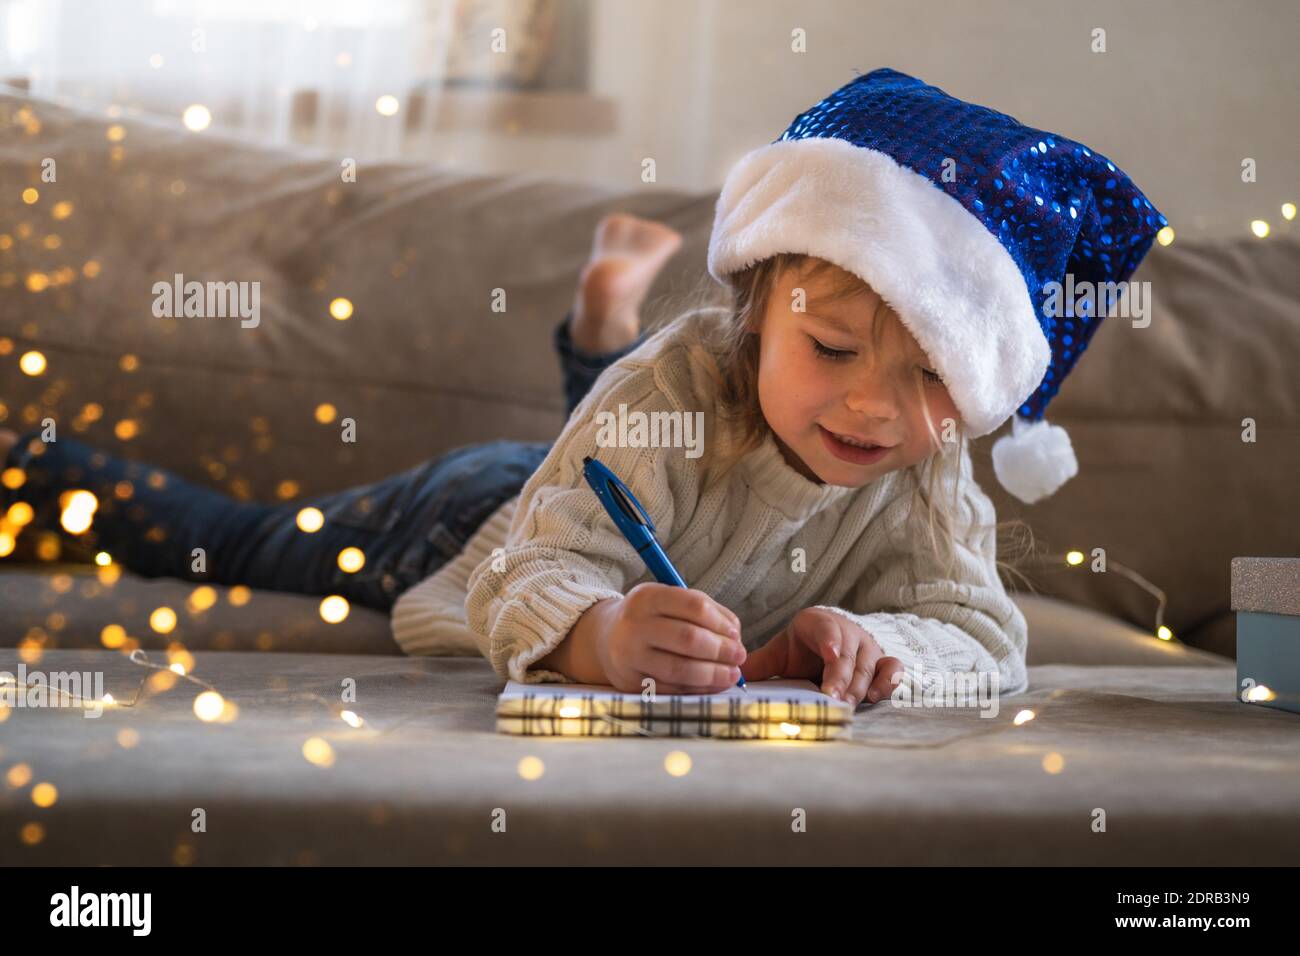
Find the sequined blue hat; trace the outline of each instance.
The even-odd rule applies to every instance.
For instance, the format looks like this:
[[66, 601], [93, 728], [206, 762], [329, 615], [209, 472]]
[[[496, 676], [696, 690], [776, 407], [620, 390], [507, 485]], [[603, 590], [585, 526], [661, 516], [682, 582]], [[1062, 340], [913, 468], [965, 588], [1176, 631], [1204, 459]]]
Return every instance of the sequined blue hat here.
[[729, 173], [718, 201], [708, 257], [709, 272], [724, 285], [730, 274], [778, 253], [803, 253], [827, 260], [865, 280], [896, 312], [940, 373], [971, 437], [989, 434], [1014, 415], [1011, 432], [994, 443], [993, 460], [998, 479], [1012, 494], [1029, 503], [1051, 494], [1078, 471], [1065, 429], [1046, 423], [1045, 410], [1105, 316], [1059, 313], [1060, 291], [1071, 275], [1074, 283], [1122, 283], [1134, 272], [1166, 220], [1113, 162], [1073, 140], [1023, 125], [1010, 116], [959, 99], [893, 69], [879, 69], [853, 80], [795, 119], [779, 139], [744, 156]]

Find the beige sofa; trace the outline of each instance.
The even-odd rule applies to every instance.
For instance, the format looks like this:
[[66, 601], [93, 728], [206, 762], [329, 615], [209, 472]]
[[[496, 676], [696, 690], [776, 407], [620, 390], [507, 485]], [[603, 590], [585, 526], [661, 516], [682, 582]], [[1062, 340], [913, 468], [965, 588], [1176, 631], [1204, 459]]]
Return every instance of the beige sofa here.
[[[321, 622], [315, 598], [259, 592], [237, 607], [223, 588], [209, 610], [186, 607], [194, 585], [126, 576], [106, 585], [73, 549], [43, 561], [28, 534], [0, 568], [0, 664], [102, 670], [116, 699], [130, 698], [145, 669], [100, 645], [103, 626], [118, 623], [158, 662], [173, 639], [194, 654], [194, 671], [241, 708], [232, 724], [201, 724], [189, 709], [197, 687], [184, 681], [89, 721], [68, 710], [16, 711], [0, 727], [0, 761], [24, 761], [60, 787], [57, 806], [37, 812], [22, 790], [0, 791], [0, 830], [42, 815], [46, 835], [35, 847], [5, 847], [10, 859], [46, 862], [714, 862], [1282, 862], [1300, 851], [1300, 768], [1295, 717], [1235, 702], [1228, 562], [1236, 555], [1297, 554], [1300, 528], [1292, 497], [1300, 456], [1300, 245], [1290, 239], [1199, 242], [1183, 238], [1153, 251], [1137, 278], [1152, 281], [1156, 309], [1147, 329], [1112, 319], [1053, 404], [1051, 419], [1071, 431], [1082, 472], [1053, 498], [1028, 508], [1001, 493], [990, 471], [987, 438], [976, 449], [977, 472], [1004, 517], [1023, 517], [1037, 535], [1038, 554], [1021, 568], [1034, 587], [1015, 594], [1030, 623], [1030, 690], [989, 721], [969, 712], [860, 709], [853, 744], [773, 746], [703, 741], [538, 741], [494, 736], [490, 713], [499, 682], [482, 659], [400, 657], [384, 616], [356, 607], [341, 625]], [[563, 403], [548, 334], [569, 303], [597, 219], [619, 209], [671, 223], [687, 240], [656, 287], [650, 320], [659, 322], [701, 273], [715, 196], [606, 188], [527, 177], [489, 177], [411, 164], [361, 167], [356, 183], [340, 182], [338, 157], [273, 152], [141, 118], [112, 119], [14, 93], [0, 94], [0, 220], [14, 241], [0, 253], [0, 397], [9, 428], [51, 417], [73, 435], [248, 498], [308, 495], [379, 478], [458, 445], [497, 438], [551, 439], [562, 425]], [[261, 321], [154, 318], [152, 284], [178, 272], [191, 279], [261, 281]], [[358, 442], [347, 445], [313, 413], [324, 402], [357, 422]], [[1121, 569], [1129, 568], [1166, 594], [1171, 643], [1154, 639], [1157, 599]], [[337, 720], [338, 685], [355, 678], [362, 729]], [[191, 834], [188, 807], [220, 813], [226, 837]], [[1111, 571], [1065, 566], [1061, 552], [1104, 548]], [[328, 769], [302, 759], [307, 736], [329, 739], [337, 759]], [[165, 639], [149, 630], [149, 612], [164, 604], [179, 611], [178, 628]], [[508, 839], [494, 839], [487, 816], [498, 805], [517, 809]], [[685, 779], [664, 773], [662, 756], [686, 748], [695, 766]], [[797, 805], [826, 823], [792, 840], [788, 818]], [[20, 375], [16, 357], [34, 348], [48, 359], [43, 376]], [[515, 764], [528, 753], [544, 759], [542, 780], [522, 781]], [[1091, 833], [1088, 813], [1107, 807], [1114, 836]], [[329, 316], [334, 297], [354, 303], [347, 322]], [[57, 160], [57, 183], [41, 183], [41, 161]], [[127, 750], [113, 736], [129, 725], [140, 744]], [[508, 312], [490, 310], [494, 288], [507, 290]], [[1018, 728], [1009, 719], [1021, 707], [1040, 717]], [[1255, 419], [1257, 441], [1242, 443], [1243, 418]], [[121, 441], [114, 426], [129, 418], [137, 435]], [[29, 184], [41, 193], [33, 206], [19, 196]], [[53, 281], [31, 292], [33, 272]]]

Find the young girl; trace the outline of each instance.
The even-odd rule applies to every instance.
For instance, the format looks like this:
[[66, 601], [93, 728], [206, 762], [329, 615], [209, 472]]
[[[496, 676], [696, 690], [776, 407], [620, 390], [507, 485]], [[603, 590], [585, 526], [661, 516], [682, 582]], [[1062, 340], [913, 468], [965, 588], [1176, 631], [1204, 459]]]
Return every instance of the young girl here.
[[[1102, 318], [1049, 308], [1050, 285], [1071, 273], [1078, 282], [1125, 281], [1165, 221], [1115, 164], [1075, 142], [1034, 129], [891, 70], [877, 70], [851, 82], [797, 118], [780, 139], [743, 157], [723, 184], [709, 249], [709, 271], [732, 295], [730, 307], [691, 310], [651, 335], [639, 337], [635, 305], [678, 239], [661, 227], [624, 217], [603, 223], [574, 315], [556, 330], [572, 414], [554, 446], [501, 442], [467, 448], [373, 486], [315, 500], [327, 522], [315, 535], [295, 530], [295, 506], [245, 506], [175, 481], [136, 482], [137, 519], [122, 509], [97, 513], [93, 530], [101, 545], [134, 571], [186, 575], [190, 543], [209, 543], [211, 580], [343, 595], [393, 610], [394, 637], [408, 653], [449, 653], [478, 647], [502, 678], [606, 683], [628, 691], [709, 692], [772, 676], [809, 678], [850, 703], [882, 700], [905, 678], [914, 694], [928, 682], [981, 678], [1003, 693], [1025, 689], [1026, 622], [997, 577], [995, 510], [972, 476], [968, 443], [1016, 417], [992, 453], [999, 481], [1027, 502], [1049, 494], [1077, 470], [1066, 434], [1042, 414]], [[98, 481], [107, 490], [130, 466], [63, 440], [50, 447], [24, 439], [8, 456], [29, 478], [19, 491], [48, 515], [60, 491]], [[597, 457], [623, 479], [648, 511], [667, 554], [691, 588], [660, 586], [616, 529], [582, 476], [583, 457]], [[609, 430], [608, 418], [665, 422], [703, 418], [703, 455], [664, 438], [664, 430]], [[363, 549], [367, 566], [356, 576], [338, 571], [335, 556], [346, 545]], [[165, 528], [161, 545], [142, 530], [156, 521]]]

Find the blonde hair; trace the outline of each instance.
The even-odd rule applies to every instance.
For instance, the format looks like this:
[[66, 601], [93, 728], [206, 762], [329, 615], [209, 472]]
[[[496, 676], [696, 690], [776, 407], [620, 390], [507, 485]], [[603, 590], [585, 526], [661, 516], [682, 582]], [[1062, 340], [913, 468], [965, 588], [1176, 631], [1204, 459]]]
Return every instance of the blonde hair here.
[[[692, 354], [714, 381], [717, 398], [716, 414], [732, 425], [716, 432], [724, 438], [705, 464], [703, 483], [706, 487], [724, 476], [743, 456], [763, 443], [768, 427], [758, 397], [759, 339], [757, 334], [779, 278], [790, 268], [806, 280], [831, 270], [834, 281], [822, 301], [838, 301], [870, 291], [866, 282], [826, 260], [801, 254], [783, 253], [767, 258], [728, 276], [729, 287], [721, 287], [706, 274], [686, 295], [686, 306], [675, 309], [681, 321], [691, 320], [698, 334], [691, 344]], [[960, 532], [1022, 532], [1015, 545], [1016, 555], [1011, 561], [997, 560], [998, 569], [1032, 587], [1017, 566], [1034, 551], [1032, 530], [1020, 519], [974, 526], [975, 514], [959, 520], [962, 456], [969, 454], [969, 439], [960, 422], [954, 422], [956, 441], [942, 441], [932, 419], [923, 378], [916, 376], [916, 387], [935, 453], [905, 471], [912, 490], [906, 530], [909, 535], [920, 534], [926, 538], [937, 560], [946, 566], [949, 577], [956, 562], [955, 541]], [[873, 337], [879, 340], [886, 322], [872, 322]], [[891, 321], [899, 321], [890, 309]]]

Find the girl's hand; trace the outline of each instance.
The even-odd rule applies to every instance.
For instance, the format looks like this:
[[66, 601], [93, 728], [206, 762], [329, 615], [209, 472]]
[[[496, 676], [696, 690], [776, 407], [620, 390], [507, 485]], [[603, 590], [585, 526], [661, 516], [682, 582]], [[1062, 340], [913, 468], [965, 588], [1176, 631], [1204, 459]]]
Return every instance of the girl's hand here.
[[637, 585], [608, 609], [605, 624], [596, 641], [596, 654], [610, 684], [625, 692], [641, 692], [643, 678], [653, 678], [655, 694], [704, 694], [720, 692], [737, 683], [746, 652], [740, 639], [740, 622], [735, 614], [699, 590], [648, 582]]
[[903, 672], [903, 664], [898, 658], [886, 656], [873, 637], [861, 627], [838, 614], [823, 609], [809, 608], [798, 612], [784, 630], [748, 656], [742, 670], [747, 681], [772, 677], [801, 678], [820, 682], [823, 693], [843, 699], [855, 707], [865, 698], [874, 703], [889, 697]]

